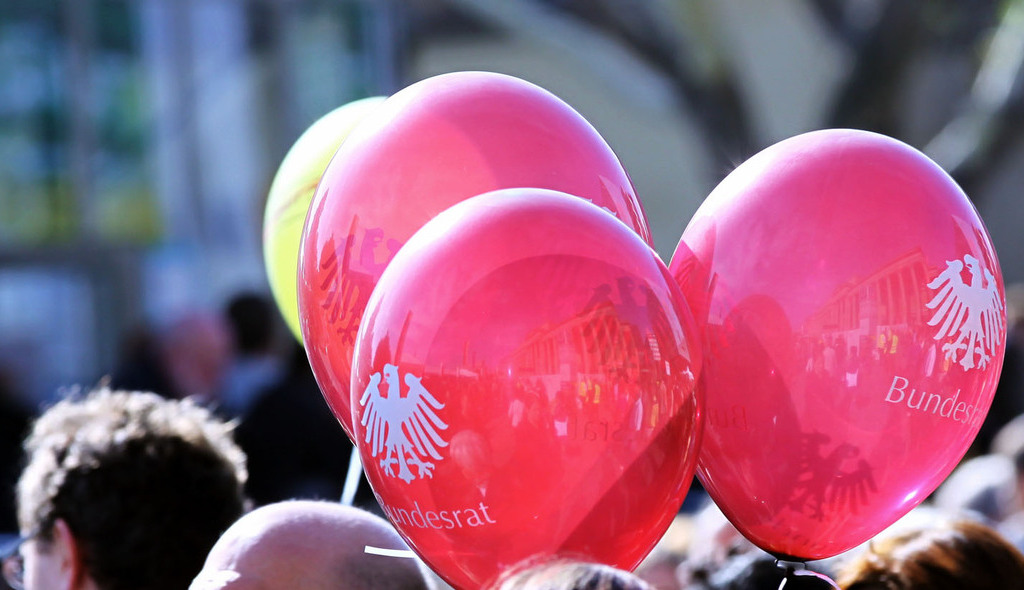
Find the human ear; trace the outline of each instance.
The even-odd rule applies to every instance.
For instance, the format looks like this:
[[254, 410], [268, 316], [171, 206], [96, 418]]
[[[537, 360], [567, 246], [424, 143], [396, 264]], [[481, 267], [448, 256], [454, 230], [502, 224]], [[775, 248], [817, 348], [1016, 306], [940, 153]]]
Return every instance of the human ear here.
[[90, 587], [86, 584], [91, 580], [86, 570], [81, 545], [74, 535], [66, 521], [58, 519], [54, 522], [52, 550], [55, 554], [60, 573], [60, 586], [65, 590], [79, 590]]

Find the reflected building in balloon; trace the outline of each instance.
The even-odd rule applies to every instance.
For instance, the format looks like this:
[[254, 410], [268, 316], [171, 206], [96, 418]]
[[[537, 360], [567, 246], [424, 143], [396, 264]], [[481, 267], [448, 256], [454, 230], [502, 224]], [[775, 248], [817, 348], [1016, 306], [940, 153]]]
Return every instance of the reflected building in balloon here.
[[[543, 327], [528, 335], [506, 361], [513, 374], [532, 375], [541, 386], [540, 393], [557, 406], [567, 404], [563, 398], [566, 387], [572, 390], [572, 405], [584, 412], [573, 415], [559, 431], [568, 437], [596, 440], [627, 436], [627, 431], [654, 428], [663, 416], [677, 413], [683, 401], [681, 393], [690, 393], [695, 378], [689, 366], [688, 351], [680, 349], [681, 341], [663, 332], [668, 328], [666, 319], [659, 320], [657, 301], [650, 301], [650, 289], [643, 290], [647, 300], [639, 303], [633, 295], [637, 284], [631, 277], [618, 278], [616, 290], [606, 283], [597, 287], [589, 301], [579, 313], [556, 325]], [[614, 416], [621, 415], [620, 408], [614, 407], [617, 400], [634, 400], [637, 405], [627, 409], [629, 415], [624, 424], [610, 423], [598, 413], [614, 408]], [[687, 376], [685, 392], [667, 391], [664, 377], [675, 371]], [[642, 404], [638, 392], [642, 390], [647, 393]], [[582, 423], [579, 415], [588, 416]]]
[[842, 345], [843, 350], [869, 351], [876, 347], [883, 354], [896, 352], [904, 339], [923, 340], [928, 335], [912, 333], [911, 326], [922, 326], [928, 320], [926, 303], [931, 297], [925, 287], [939, 271], [930, 264], [918, 247], [861, 279], [841, 286], [804, 324], [803, 333], [809, 339], [831, 338]]
[[[375, 279], [401, 246], [395, 239], [386, 239], [383, 230], [379, 228], [357, 230], [358, 220], [356, 218], [342, 248], [334, 237], [325, 241], [316, 261], [316, 273], [306, 273], [302, 278], [313, 283], [319, 295], [313, 313], [308, 305], [300, 311], [300, 323], [311, 329], [332, 334], [336, 343], [349, 348], [354, 345], [362, 314], [375, 283]], [[343, 428], [351, 439], [350, 415], [347, 399], [342, 403], [336, 403], [339, 398], [349, 396], [349, 379], [351, 360], [347, 357], [332, 358], [328, 347], [311, 345], [306, 349], [320, 388]]]

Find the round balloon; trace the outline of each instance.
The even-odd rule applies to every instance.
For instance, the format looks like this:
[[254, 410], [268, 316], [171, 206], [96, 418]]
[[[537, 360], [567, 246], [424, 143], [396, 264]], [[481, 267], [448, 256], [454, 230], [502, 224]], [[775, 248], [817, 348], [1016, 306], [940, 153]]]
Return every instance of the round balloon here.
[[439, 574], [457, 588], [482, 588], [503, 569], [535, 555], [575, 556], [631, 569], [650, 551], [676, 515], [694, 474], [700, 425], [696, 379], [701, 357], [691, 343], [695, 328], [677, 288], [657, 254], [630, 229], [599, 208], [562, 193], [537, 189], [510, 189], [478, 196], [446, 210], [413, 236], [391, 262], [369, 300], [357, 340], [351, 386], [355, 439], [370, 483], [382, 508], [413, 549]]
[[368, 298], [381, 273], [401, 245], [428, 220], [451, 205], [478, 194], [503, 188], [534, 187], [563, 191], [587, 199], [611, 212], [651, 244], [647, 222], [627, 175], [608, 145], [588, 122], [563, 101], [535, 85], [510, 76], [483, 72], [459, 72], [433, 77], [407, 87], [386, 100], [348, 138], [328, 166], [314, 196], [300, 248], [299, 309], [310, 364], [325, 397], [350, 436], [349, 382], [353, 341]]
[[348, 103], [331, 111], [312, 124], [294, 143], [280, 164], [271, 185], [264, 213], [263, 236], [264, 262], [273, 297], [290, 330], [301, 342], [296, 287], [296, 282], [299, 247], [304, 221], [317, 184], [330, 159], [357, 123], [383, 101], [385, 97], [371, 97]]
[[948, 175], [920, 152], [894, 139], [863, 131], [834, 129], [813, 132], [782, 141], [744, 162], [715, 188], [685, 230], [669, 266], [697, 317], [705, 349], [706, 430], [698, 468], [699, 478], [724, 513], [749, 540], [782, 559], [809, 560], [830, 557], [867, 540], [926, 498], [955, 467], [976, 435], [991, 402], [1002, 364], [1006, 330], [1003, 284], [996, 253], [976, 209]]

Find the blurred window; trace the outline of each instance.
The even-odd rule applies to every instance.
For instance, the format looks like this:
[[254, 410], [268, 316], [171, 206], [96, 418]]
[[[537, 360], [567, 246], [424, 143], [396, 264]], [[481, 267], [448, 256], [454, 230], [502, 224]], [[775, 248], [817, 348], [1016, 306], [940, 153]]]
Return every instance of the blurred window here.
[[4, 0], [0, 5], [0, 309], [0, 364], [16, 350], [33, 351], [15, 363], [35, 398], [51, 396], [54, 383], [88, 382], [113, 368], [120, 336], [140, 323], [154, 323], [180, 305], [218, 306], [234, 291], [265, 286], [260, 232], [266, 192], [281, 158], [301, 132], [320, 116], [347, 102], [393, 89], [393, 4], [366, 0]]

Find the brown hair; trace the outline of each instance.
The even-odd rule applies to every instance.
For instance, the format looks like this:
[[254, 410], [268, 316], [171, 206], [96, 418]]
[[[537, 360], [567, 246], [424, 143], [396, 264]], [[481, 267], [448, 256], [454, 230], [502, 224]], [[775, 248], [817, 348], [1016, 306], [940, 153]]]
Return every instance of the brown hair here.
[[554, 559], [540, 562], [527, 562], [511, 569], [490, 586], [491, 590], [653, 590], [647, 583], [628, 572], [607, 565], [566, 559]]
[[970, 520], [954, 520], [872, 541], [866, 551], [841, 568], [837, 581], [844, 590], [989, 590], [1024, 589], [1024, 555], [989, 526]]

